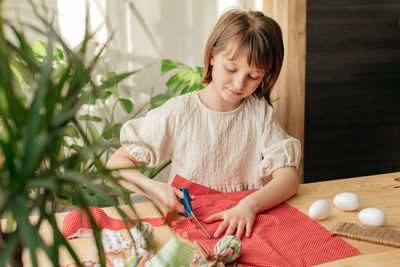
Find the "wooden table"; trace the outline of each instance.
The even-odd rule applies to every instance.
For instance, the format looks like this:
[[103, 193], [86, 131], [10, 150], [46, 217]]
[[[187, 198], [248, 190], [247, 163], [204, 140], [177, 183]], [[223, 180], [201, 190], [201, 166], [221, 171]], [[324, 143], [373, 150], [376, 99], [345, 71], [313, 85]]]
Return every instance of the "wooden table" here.
[[[319, 199], [326, 199], [333, 205], [333, 197], [338, 194], [344, 192], [352, 192], [357, 194], [361, 199], [361, 207], [356, 211], [343, 211], [333, 206], [330, 216], [324, 220], [318, 222], [327, 229], [331, 230], [338, 221], [343, 221], [359, 223], [358, 216], [358, 211], [364, 208], [373, 207], [382, 209], [387, 215], [387, 222], [385, 227], [400, 230], [400, 172], [394, 173], [337, 180], [304, 184], [302, 184], [296, 196], [287, 201], [291, 205], [295, 207], [307, 215], [310, 204]], [[359, 255], [327, 263], [320, 266], [400, 266], [400, 248], [380, 245], [346, 238], [342, 238], [347, 242], [359, 250], [361, 254]]]
[[[308, 209], [313, 202], [319, 199], [326, 199], [332, 204], [333, 197], [338, 194], [344, 192], [353, 192], [360, 196], [361, 200], [361, 206], [359, 210], [369, 207], [374, 207], [382, 209], [387, 215], [387, 222], [386, 227], [400, 230], [400, 172], [395, 173], [338, 180], [305, 184], [301, 184], [298, 193], [287, 202], [298, 209], [303, 213], [308, 214]], [[343, 238], [350, 244], [359, 250], [361, 254], [357, 256], [350, 257], [320, 265], [323, 266], [400, 266], [400, 248], [398, 248]], [[331, 215], [326, 219], [318, 222], [323, 226], [329, 230], [339, 221], [358, 222], [358, 211], [349, 212], [340, 210], [333, 206]], [[94, 241], [90, 238], [81, 238], [79, 239], [70, 240], [70, 243], [82, 260], [96, 258], [96, 254], [94, 250]], [[171, 229], [166, 226], [155, 227], [155, 235], [154, 250], [157, 251], [176, 235]], [[149, 202], [134, 204], [137, 213], [144, 218], [159, 217], [160, 215], [154, 206]], [[73, 262], [66, 250], [61, 252], [60, 266]], [[117, 212], [112, 208], [105, 208], [106, 213], [112, 217], [119, 218]], [[51, 266], [45, 258], [44, 254], [40, 253], [40, 266]], [[57, 218], [61, 229], [62, 221], [67, 213], [58, 213]], [[46, 227], [42, 227], [41, 231], [42, 237], [50, 236]], [[128, 214], [132, 214], [127, 206], [121, 206], [124, 211]], [[113, 259], [112, 255], [107, 254], [111, 261]], [[127, 232], [121, 231], [124, 236]]]

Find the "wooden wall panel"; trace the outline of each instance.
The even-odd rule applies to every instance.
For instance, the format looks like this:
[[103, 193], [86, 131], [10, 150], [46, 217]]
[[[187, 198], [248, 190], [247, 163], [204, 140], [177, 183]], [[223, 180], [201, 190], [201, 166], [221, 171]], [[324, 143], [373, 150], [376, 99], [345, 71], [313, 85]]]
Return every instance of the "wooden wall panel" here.
[[353, 177], [398, 171], [400, 170], [400, 31], [399, 23], [400, 13], [400, 0], [394, 0], [319, 0], [307, 2], [307, 32], [306, 101], [304, 173], [306, 182]]
[[[263, 12], [268, 16], [276, 20], [281, 27], [283, 35], [285, 50], [284, 62], [279, 79], [272, 92], [272, 99], [279, 98], [279, 100], [273, 103], [276, 113], [283, 128], [291, 135], [299, 139], [302, 145], [302, 151], [304, 151], [304, 139], [305, 81], [306, 47], [306, 0], [263, 0]], [[299, 169], [300, 180], [303, 181], [303, 156]]]

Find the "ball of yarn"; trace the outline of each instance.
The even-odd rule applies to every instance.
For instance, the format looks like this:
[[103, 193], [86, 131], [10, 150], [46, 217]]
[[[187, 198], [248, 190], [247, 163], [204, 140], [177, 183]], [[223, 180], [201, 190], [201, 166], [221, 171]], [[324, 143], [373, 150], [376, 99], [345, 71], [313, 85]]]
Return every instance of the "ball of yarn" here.
[[140, 248], [145, 248], [147, 247], [147, 243], [152, 241], [154, 237], [154, 230], [150, 223], [146, 222], [140, 222], [130, 229], [130, 232], [135, 242], [135, 246], [142, 247]]
[[225, 264], [226, 263], [230, 263], [234, 261], [238, 258], [239, 258], [242, 250], [242, 245], [240, 239], [233, 235], [229, 235], [220, 239], [217, 243], [214, 248], [214, 253], [215, 253], [224, 257]]

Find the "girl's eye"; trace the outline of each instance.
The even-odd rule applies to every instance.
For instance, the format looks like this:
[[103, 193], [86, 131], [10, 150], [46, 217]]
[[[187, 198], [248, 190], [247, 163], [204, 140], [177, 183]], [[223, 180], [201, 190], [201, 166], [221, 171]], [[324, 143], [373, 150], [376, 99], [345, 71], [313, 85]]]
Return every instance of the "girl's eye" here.
[[258, 80], [260, 78], [256, 77], [249, 76], [249, 79], [254, 80]]
[[236, 71], [234, 69], [226, 68], [227, 71], [233, 73]]

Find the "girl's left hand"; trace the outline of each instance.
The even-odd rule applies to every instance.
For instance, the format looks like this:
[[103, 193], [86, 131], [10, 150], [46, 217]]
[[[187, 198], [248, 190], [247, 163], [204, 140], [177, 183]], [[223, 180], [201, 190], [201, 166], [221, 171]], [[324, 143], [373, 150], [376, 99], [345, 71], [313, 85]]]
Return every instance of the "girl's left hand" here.
[[209, 223], [216, 221], [223, 220], [215, 232], [213, 237], [217, 238], [226, 230], [225, 235], [233, 235], [235, 231], [238, 238], [241, 238], [245, 230], [245, 236], [248, 237], [251, 235], [252, 229], [255, 219], [256, 213], [247, 205], [242, 200], [239, 204], [232, 208], [212, 215], [205, 219], [204, 222]]

